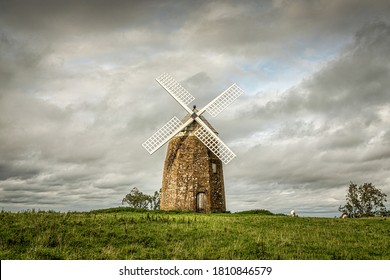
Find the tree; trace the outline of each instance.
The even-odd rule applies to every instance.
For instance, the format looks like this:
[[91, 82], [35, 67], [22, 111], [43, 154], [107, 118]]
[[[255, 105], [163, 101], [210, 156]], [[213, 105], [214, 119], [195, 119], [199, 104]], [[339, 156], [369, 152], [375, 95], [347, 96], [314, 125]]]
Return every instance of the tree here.
[[149, 203], [149, 196], [144, 194], [135, 187], [130, 191], [130, 193], [125, 196], [122, 200], [122, 204], [126, 202], [127, 204], [128, 202], [129, 206], [135, 208], [148, 209]]
[[364, 217], [369, 217], [378, 215], [382, 215], [386, 213], [386, 208], [384, 204], [387, 200], [387, 195], [377, 188], [371, 183], [365, 183], [362, 185], [358, 186], [351, 181], [346, 195], [346, 204], [339, 207], [339, 211], [345, 214], [349, 217], [353, 218]]
[[159, 192], [155, 191], [153, 196], [150, 196], [150, 209], [153, 210], [159, 210], [160, 208], [160, 202], [161, 188]]
[[143, 209], [148, 210], [158, 210], [160, 205], [160, 193], [156, 191], [153, 196], [147, 195], [138, 190], [138, 188], [134, 187], [122, 200], [122, 204], [127, 203], [128, 203], [130, 207]]

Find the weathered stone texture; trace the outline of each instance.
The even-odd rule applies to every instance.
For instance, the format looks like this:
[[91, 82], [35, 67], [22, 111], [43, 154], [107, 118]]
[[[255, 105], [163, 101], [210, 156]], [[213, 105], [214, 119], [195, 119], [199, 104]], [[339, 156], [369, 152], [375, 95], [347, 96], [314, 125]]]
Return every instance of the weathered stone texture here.
[[[182, 132], [169, 141], [164, 167], [160, 208], [162, 210], [185, 210], [203, 212], [222, 212], [226, 211], [222, 163], [193, 133], [199, 126], [195, 121]], [[205, 198], [204, 204], [200, 203], [203, 199], [201, 197]], [[197, 196], [200, 201], [197, 204]]]

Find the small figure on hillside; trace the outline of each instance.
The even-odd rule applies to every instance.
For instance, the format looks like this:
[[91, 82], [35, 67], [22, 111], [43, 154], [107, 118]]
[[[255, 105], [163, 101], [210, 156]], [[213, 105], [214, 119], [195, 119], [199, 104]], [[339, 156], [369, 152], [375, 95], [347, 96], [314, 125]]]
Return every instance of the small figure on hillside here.
[[348, 217], [347, 214], [344, 213], [341, 217], [342, 219], [346, 219]]

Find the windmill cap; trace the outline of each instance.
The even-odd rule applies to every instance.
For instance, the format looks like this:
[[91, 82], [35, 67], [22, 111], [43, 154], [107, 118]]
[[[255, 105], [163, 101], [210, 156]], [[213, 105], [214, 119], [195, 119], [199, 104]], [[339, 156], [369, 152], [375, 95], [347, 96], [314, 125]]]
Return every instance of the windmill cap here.
[[[214, 133], [218, 135], [218, 133], [212, 125], [201, 115], [202, 116], [198, 116]], [[192, 119], [192, 114], [187, 114], [181, 121], [184, 123], [190, 119], [191, 117]], [[195, 121], [188, 126], [196, 125], [200, 125]]]

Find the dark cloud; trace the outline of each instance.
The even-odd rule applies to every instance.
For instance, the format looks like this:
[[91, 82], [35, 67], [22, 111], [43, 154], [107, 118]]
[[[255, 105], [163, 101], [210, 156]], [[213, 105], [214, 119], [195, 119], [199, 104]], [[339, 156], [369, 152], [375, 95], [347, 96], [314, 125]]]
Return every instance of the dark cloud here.
[[39, 174], [39, 168], [32, 166], [25, 166], [19, 165], [19, 166], [12, 163], [10, 164], [6, 164], [8, 163], [4, 162], [0, 164], [0, 180], [6, 180], [10, 178], [27, 179], [35, 176]]
[[[197, 6], [196, 1], [190, 1], [182, 3], [175, 1], [143, 1], [145, 2], [116, 0], [108, 2], [103, 0], [93, 1], [76, 1], [78, 0], [62, 1], [39, 0], [32, 3], [28, 3], [16, 0], [17, 1], [2, 1], [1, 6], [1, 14], [2, 22], [6, 22], [9, 27], [28, 32], [51, 32], [50, 36], [60, 37], [64, 35], [58, 32], [81, 34], [87, 32], [97, 32], [102, 33], [124, 28], [137, 28], [146, 26], [152, 28], [175, 28], [179, 23], [185, 19], [183, 12]], [[163, 25], [159, 24], [162, 20], [165, 24]]]
[[[357, 23], [362, 24], [371, 18], [385, 18], [390, 10], [390, 6], [384, 1], [374, 1], [370, 3], [366, 1], [334, 1], [330, 3], [326, 1], [246, 1], [244, 6], [233, 1], [210, 1], [191, 16], [185, 27], [192, 31], [184, 35], [189, 45], [197, 49], [204, 49], [214, 51], [225, 52], [255, 58], [260, 54], [267, 57], [271, 56], [275, 61], [282, 52], [282, 60], [293, 60], [289, 52], [294, 51], [295, 55], [303, 56], [305, 51], [309, 49], [317, 55], [325, 51], [324, 47], [328, 48], [331, 41], [335, 44], [347, 33], [355, 32]], [[279, 55], [274, 56], [275, 52]]]
[[[371, 121], [378, 121], [379, 107], [390, 103], [390, 97], [388, 93], [390, 71], [388, 63], [383, 58], [388, 56], [390, 52], [390, 26], [382, 22], [368, 25], [358, 32], [355, 42], [339, 57], [331, 61], [322, 69], [309, 78], [304, 80], [300, 85], [289, 90], [278, 100], [269, 101], [263, 106], [258, 107], [254, 104], [248, 108], [250, 113], [254, 112], [261, 117], [272, 117], [285, 116], [293, 114], [315, 113], [324, 116], [329, 120], [339, 117], [346, 118], [351, 120], [363, 117], [369, 125]], [[257, 98], [262, 98], [260, 94]]]

